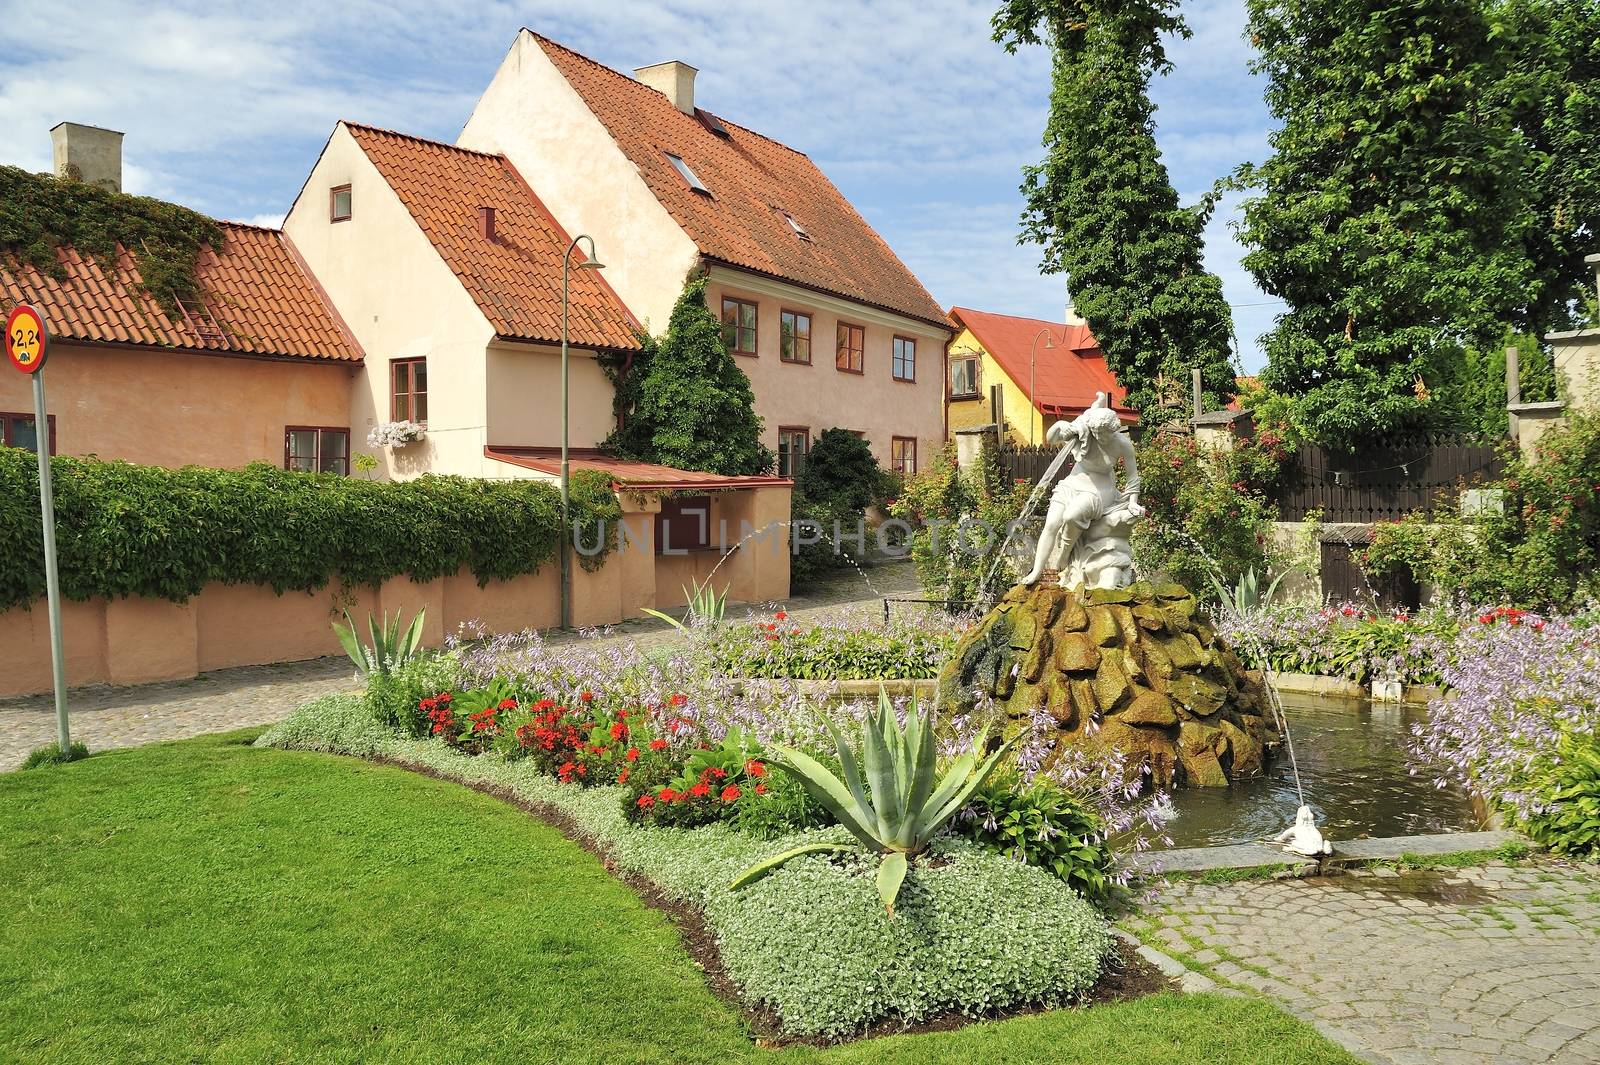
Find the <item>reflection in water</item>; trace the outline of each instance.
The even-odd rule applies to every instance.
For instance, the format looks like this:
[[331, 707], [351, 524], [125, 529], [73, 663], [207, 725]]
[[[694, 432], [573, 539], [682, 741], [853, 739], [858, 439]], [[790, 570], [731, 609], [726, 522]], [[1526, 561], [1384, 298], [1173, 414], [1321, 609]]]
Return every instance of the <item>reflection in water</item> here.
[[[1284, 708], [1295, 743], [1306, 800], [1325, 835], [1337, 845], [1340, 840], [1476, 829], [1478, 825], [1469, 796], [1458, 788], [1436, 789], [1431, 775], [1411, 776], [1408, 771], [1407, 741], [1411, 724], [1426, 715], [1421, 707], [1372, 704], [1368, 701], [1284, 695]], [[1222, 789], [1196, 788], [1178, 790], [1173, 797], [1178, 816], [1166, 827], [1176, 847], [1212, 846], [1269, 839], [1293, 822], [1297, 804], [1295, 786], [1288, 758], [1280, 750], [1264, 776]]]

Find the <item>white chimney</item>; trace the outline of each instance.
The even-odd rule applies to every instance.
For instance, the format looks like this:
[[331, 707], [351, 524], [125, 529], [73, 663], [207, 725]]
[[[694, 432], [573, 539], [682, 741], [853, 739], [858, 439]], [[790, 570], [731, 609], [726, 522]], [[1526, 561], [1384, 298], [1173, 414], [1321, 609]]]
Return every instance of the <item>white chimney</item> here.
[[51, 129], [55, 173], [58, 177], [76, 180], [117, 192], [122, 191], [122, 142], [124, 133], [71, 122], [62, 122]]
[[639, 68], [634, 72], [641, 83], [662, 93], [672, 102], [675, 107], [686, 114], [693, 115], [695, 111], [694, 94], [694, 83], [697, 69], [679, 61], [673, 60]]

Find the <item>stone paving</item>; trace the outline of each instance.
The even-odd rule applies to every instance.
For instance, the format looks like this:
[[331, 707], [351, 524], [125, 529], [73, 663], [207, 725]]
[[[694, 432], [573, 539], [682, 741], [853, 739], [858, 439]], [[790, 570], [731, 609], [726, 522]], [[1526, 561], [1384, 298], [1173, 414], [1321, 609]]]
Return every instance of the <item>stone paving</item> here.
[[[73, 690], [68, 697], [73, 738], [98, 751], [276, 722], [310, 698], [356, 686], [350, 661], [341, 657], [220, 670], [187, 680], [122, 687], [100, 685]], [[791, 598], [786, 605], [794, 618], [811, 621], [843, 611], [879, 611], [881, 596], [919, 596], [914, 570], [909, 562], [891, 562], [871, 567], [868, 577], [847, 569]], [[0, 772], [16, 768], [31, 750], [55, 741], [56, 727], [52, 697], [42, 695], [0, 700]], [[629, 640], [644, 645], [676, 640], [676, 632], [661, 621], [646, 619], [626, 621], [597, 638], [603, 640]], [[567, 640], [582, 638], [574, 634], [556, 634], [552, 639]], [[730, 606], [730, 616], [742, 616], [746, 608]]]
[[1386, 868], [1365, 869], [1334, 877], [1208, 883], [1176, 880], [1162, 885], [1157, 900], [1124, 924], [1144, 940], [1225, 987], [1274, 998], [1368, 1061], [1397, 1065], [1449, 1065], [1498, 1062], [1600, 1063], [1600, 868], [1542, 858], [1516, 864], [1493, 862], [1475, 868], [1402, 872]]

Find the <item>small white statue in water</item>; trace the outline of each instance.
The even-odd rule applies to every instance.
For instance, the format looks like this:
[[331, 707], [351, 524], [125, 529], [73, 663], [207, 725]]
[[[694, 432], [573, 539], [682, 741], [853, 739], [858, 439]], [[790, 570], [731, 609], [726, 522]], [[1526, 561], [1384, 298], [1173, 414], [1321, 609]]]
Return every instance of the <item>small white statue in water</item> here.
[[1313, 814], [1309, 806], [1301, 805], [1297, 811], [1295, 823], [1276, 837], [1276, 842], [1283, 844], [1286, 851], [1309, 857], [1318, 857], [1332, 854], [1332, 845], [1322, 835], [1315, 823]]
[[[1073, 468], [1054, 488], [1032, 570], [1020, 581], [1024, 586], [1036, 583], [1048, 567], [1060, 571], [1060, 586], [1111, 589], [1127, 586], [1132, 580], [1131, 530], [1133, 522], [1147, 513], [1138, 501], [1140, 479], [1133, 446], [1106, 394], [1101, 392], [1091, 406], [1071, 422], [1057, 421], [1048, 430], [1046, 440], [1072, 450]], [[1126, 489], [1118, 488], [1116, 468], [1119, 459], [1127, 470]]]

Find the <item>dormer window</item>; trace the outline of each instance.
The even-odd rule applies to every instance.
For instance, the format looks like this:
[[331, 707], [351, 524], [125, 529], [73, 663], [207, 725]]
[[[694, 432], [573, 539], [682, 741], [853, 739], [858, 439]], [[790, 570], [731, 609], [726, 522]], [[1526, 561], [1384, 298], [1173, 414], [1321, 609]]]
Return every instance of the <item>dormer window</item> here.
[[699, 193], [710, 196], [710, 191], [701, 181], [695, 173], [680, 156], [670, 153], [664, 153], [667, 158], [690, 188]]
[[803, 226], [791, 215], [787, 211], [782, 212], [784, 218], [797, 237], [808, 242], [811, 240], [809, 234]]

